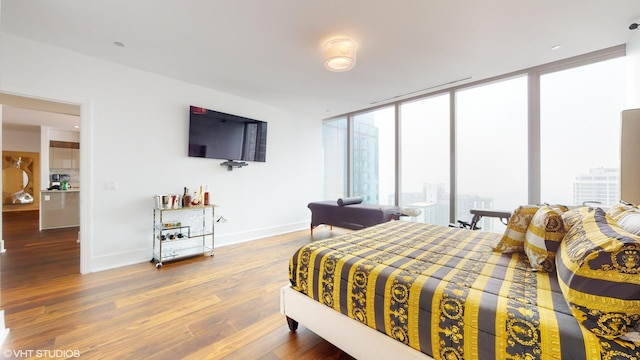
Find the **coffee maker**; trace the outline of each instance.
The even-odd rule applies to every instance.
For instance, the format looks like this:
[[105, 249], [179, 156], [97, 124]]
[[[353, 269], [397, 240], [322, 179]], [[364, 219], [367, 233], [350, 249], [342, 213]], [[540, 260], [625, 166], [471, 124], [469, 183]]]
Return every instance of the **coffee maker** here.
[[51, 174], [50, 177], [50, 188], [49, 186], [48, 190], [60, 190], [61, 182], [61, 174]]
[[[47, 190], [67, 190], [70, 181], [70, 175], [68, 174], [51, 174], [50, 177], [50, 186]], [[66, 186], [67, 188], [63, 188]]]

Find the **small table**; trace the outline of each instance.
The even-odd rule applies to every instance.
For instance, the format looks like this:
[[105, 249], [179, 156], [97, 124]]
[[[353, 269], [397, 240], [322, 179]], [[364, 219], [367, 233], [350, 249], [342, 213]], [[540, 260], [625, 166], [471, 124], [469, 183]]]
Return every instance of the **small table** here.
[[507, 225], [509, 219], [512, 213], [508, 211], [497, 210], [481, 209], [471, 209], [470, 212], [473, 216], [470, 225], [470, 230], [475, 230], [479, 221], [480, 221], [482, 217], [486, 216], [487, 217], [491, 217], [500, 218], [503, 224]]

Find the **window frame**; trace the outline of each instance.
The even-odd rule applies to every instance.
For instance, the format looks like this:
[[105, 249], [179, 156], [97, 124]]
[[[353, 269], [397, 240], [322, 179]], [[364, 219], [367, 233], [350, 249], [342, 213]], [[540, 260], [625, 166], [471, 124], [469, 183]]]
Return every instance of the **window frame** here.
[[457, 169], [456, 136], [457, 132], [456, 111], [456, 92], [474, 87], [482, 86], [517, 76], [527, 76], [528, 88], [527, 98], [528, 102], [527, 146], [528, 180], [527, 188], [528, 196], [528, 202], [532, 204], [541, 203], [541, 185], [540, 96], [540, 77], [546, 74], [582, 66], [598, 62], [626, 56], [626, 44], [620, 45], [537, 66], [460, 85], [433, 91], [391, 102], [378, 104], [372, 107], [324, 119], [323, 121], [329, 121], [338, 118], [347, 118], [347, 140], [348, 167], [347, 182], [350, 196], [353, 190], [351, 184], [353, 183], [352, 154], [353, 118], [358, 115], [393, 106], [395, 110], [396, 139], [395, 146], [396, 165], [395, 182], [396, 186], [395, 205], [398, 205], [401, 193], [401, 163], [400, 106], [404, 103], [438, 95], [449, 92], [450, 118], [450, 133], [449, 150], [452, 155], [450, 159], [450, 201], [449, 216], [451, 222], [455, 222], [456, 204], [456, 185]]

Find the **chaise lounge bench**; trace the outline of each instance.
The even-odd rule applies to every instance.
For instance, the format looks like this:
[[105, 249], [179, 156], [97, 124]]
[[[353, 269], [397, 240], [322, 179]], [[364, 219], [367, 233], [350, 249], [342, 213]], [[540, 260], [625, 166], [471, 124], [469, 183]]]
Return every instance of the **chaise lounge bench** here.
[[401, 209], [397, 206], [373, 204], [364, 204], [352, 201], [339, 199], [338, 203], [336, 200], [326, 201], [312, 202], [307, 205], [312, 214], [311, 221], [311, 235], [313, 235], [314, 228], [322, 224], [356, 230], [368, 227], [393, 220], [398, 220], [400, 215]]

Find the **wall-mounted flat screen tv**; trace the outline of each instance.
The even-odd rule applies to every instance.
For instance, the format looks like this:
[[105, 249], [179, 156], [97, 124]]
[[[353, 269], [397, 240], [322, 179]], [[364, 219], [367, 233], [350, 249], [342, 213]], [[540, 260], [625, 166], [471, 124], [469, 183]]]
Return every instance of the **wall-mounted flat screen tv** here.
[[188, 156], [232, 160], [266, 162], [267, 122], [252, 119], [207, 109], [200, 107], [190, 106], [189, 141]]

